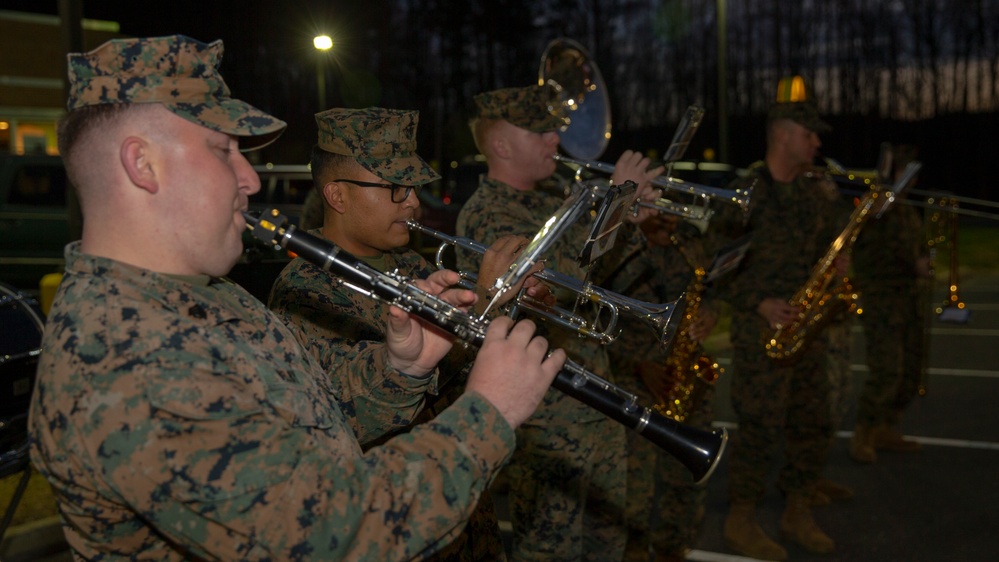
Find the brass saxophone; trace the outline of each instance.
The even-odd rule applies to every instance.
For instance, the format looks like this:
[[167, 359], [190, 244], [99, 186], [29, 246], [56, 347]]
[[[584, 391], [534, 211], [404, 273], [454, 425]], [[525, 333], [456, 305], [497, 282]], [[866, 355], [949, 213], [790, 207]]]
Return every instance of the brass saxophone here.
[[778, 326], [770, 340], [765, 344], [767, 356], [775, 360], [787, 360], [793, 358], [811, 342], [825, 325], [838, 314], [854, 312], [857, 307], [858, 293], [853, 287], [848, 277], [837, 275], [834, 264], [837, 257], [851, 249], [861, 229], [873, 212], [880, 214], [893, 202], [895, 194], [873, 189], [866, 193], [850, 216], [846, 227], [830, 245], [826, 253], [814, 267], [809, 279], [788, 302], [793, 306], [798, 307], [801, 311], [798, 316], [790, 325]]
[[675, 236], [671, 236], [672, 244], [681, 254], [693, 270], [694, 277], [688, 285], [686, 292], [686, 305], [685, 312], [678, 327], [672, 350], [665, 363], [669, 390], [661, 396], [657, 396], [658, 401], [652, 408], [664, 416], [682, 422], [692, 415], [701, 404], [706, 390], [714, 384], [723, 371], [717, 362], [703, 351], [701, 343], [689, 335], [689, 331], [697, 316], [704, 289], [703, 280], [707, 271], [695, 263], [687, 251], [682, 248]]

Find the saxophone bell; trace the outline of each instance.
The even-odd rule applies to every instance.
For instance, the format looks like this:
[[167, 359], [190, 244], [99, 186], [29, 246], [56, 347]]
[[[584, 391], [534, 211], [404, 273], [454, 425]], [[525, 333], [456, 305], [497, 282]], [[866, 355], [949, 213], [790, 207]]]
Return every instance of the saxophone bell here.
[[808, 280], [790, 299], [789, 304], [800, 309], [802, 313], [788, 326], [778, 326], [770, 340], [765, 344], [766, 354], [774, 361], [787, 361], [796, 357], [818, 334], [825, 325], [839, 314], [856, 311], [859, 296], [847, 277], [837, 275], [835, 268], [837, 258], [852, 247], [863, 227], [872, 216], [879, 216], [902, 194], [910, 187], [922, 164], [916, 160], [908, 163], [895, 185], [888, 189], [872, 189], [866, 193], [848, 219], [846, 227], [830, 245], [825, 254], [814, 267]]
[[671, 235], [670, 239], [673, 246], [684, 258], [693, 270], [693, 277], [687, 287], [685, 295], [686, 308], [677, 331], [677, 336], [671, 352], [665, 361], [664, 372], [667, 382], [665, 391], [657, 397], [657, 401], [653, 408], [661, 414], [678, 422], [684, 422], [701, 406], [705, 394], [714, 384], [723, 371], [717, 362], [703, 351], [701, 343], [691, 336], [691, 330], [698, 316], [704, 288], [705, 269], [695, 264], [693, 258], [683, 247], [675, 235]]

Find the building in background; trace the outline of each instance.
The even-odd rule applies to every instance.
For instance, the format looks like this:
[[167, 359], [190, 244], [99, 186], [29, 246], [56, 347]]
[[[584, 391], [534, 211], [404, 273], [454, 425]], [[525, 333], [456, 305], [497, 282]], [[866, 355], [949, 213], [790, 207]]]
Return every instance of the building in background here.
[[[63, 46], [60, 18], [56, 16], [0, 10], [0, 152], [21, 155], [42, 154], [57, 155], [55, 125], [65, 110], [65, 92], [66, 56]], [[123, 37], [116, 22], [82, 19], [82, 37], [84, 50], [89, 50], [112, 38]]]

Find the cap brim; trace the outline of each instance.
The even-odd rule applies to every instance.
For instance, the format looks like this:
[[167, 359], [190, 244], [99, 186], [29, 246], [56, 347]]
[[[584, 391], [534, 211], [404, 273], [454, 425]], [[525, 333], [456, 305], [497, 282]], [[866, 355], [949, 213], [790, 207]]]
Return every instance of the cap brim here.
[[566, 119], [553, 114], [551, 114], [542, 120], [530, 119], [513, 119], [507, 118], [507, 121], [516, 126], [536, 133], [543, 133], [564, 130], [568, 125]]
[[397, 157], [389, 159], [357, 158], [357, 162], [361, 164], [364, 168], [386, 181], [399, 185], [405, 185], [409, 186], [422, 185], [438, 180], [440, 176], [421, 158], [415, 155], [407, 157]]
[[261, 148], [271, 143], [281, 135], [287, 126], [285, 122], [270, 115], [240, 100], [231, 99], [213, 101], [212, 103], [173, 103], [165, 105], [177, 115], [211, 129], [240, 137], [240, 151], [249, 151]]

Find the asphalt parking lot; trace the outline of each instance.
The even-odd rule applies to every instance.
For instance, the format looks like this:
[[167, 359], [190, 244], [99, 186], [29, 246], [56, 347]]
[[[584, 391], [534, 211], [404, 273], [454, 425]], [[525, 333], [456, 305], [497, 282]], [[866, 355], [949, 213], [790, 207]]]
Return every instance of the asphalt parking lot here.
[[[918, 453], [879, 453], [876, 465], [859, 465], [848, 456], [847, 448], [855, 416], [852, 410], [845, 416], [827, 465], [826, 476], [854, 487], [856, 495], [852, 500], [814, 509], [816, 520], [838, 544], [835, 554], [813, 555], [794, 545], [788, 546], [791, 561], [884, 561], [997, 560], [999, 541], [999, 411], [995, 404], [999, 386], [999, 277], [966, 279], [959, 288], [959, 295], [972, 312], [968, 324], [932, 322], [927, 394], [916, 399], [903, 420], [902, 433], [924, 444]], [[727, 463], [724, 459], [710, 482], [706, 519], [698, 543], [687, 559], [702, 561], [750, 560], [733, 554], [723, 546], [722, 528], [727, 509]], [[759, 512], [762, 526], [775, 538], [783, 503], [778, 491], [772, 491]], [[716, 398], [716, 420], [733, 432], [738, 432], [728, 400], [728, 380], [719, 380]], [[857, 325], [853, 330], [853, 390], [859, 391], [865, 376], [863, 334]]]

